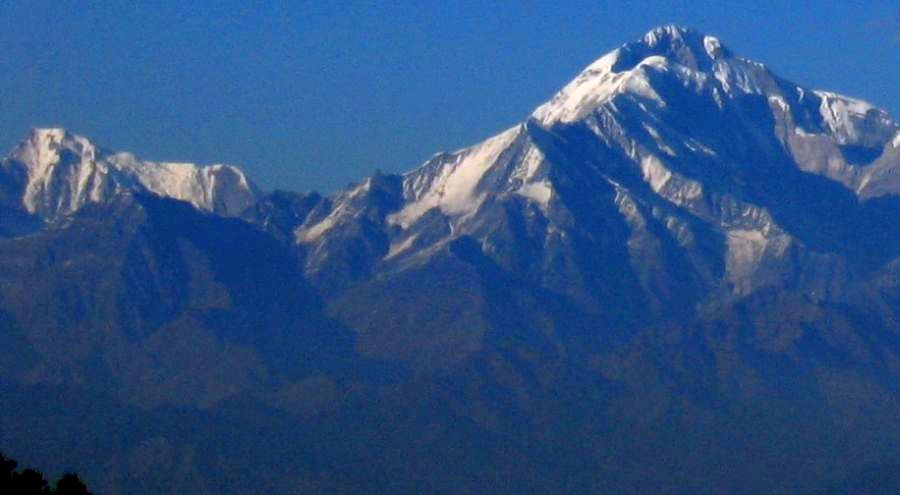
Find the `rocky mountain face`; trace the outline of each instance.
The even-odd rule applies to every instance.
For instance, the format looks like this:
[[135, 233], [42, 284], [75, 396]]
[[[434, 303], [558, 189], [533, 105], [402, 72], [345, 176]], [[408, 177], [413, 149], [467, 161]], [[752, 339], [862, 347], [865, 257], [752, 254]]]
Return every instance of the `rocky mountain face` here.
[[468, 149], [438, 154], [403, 176], [378, 174], [334, 195], [260, 192], [236, 167], [144, 162], [128, 154], [104, 152], [86, 139], [61, 130], [36, 130], [0, 164], [0, 374], [8, 414], [0, 422], [0, 446], [26, 463], [77, 470], [103, 493], [327, 493], [340, 492], [445, 493], [650, 492], [677, 493], [816, 493], [848, 486], [890, 486], [900, 448], [900, 305], [900, 181], [900, 123], [869, 103], [787, 82], [762, 65], [733, 54], [717, 38], [666, 25], [599, 58], [522, 123]]

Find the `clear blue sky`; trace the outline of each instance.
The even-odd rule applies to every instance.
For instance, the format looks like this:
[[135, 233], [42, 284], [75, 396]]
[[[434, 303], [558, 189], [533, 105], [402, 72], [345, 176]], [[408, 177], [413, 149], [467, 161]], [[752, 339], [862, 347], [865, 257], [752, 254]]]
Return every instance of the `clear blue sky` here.
[[734, 51], [760, 61], [794, 82], [864, 98], [900, 117], [900, 4], [896, 1], [783, 1], [529, 2], [454, 1], [290, 2], [247, 7], [251, 2], [99, 2], [3, 0], [0, 4], [0, 146], [8, 150], [33, 126], [65, 126], [111, 149], [132, 151], [146, 159], [233, 163], [241, 166], [264, 188], [332, 191], [379, 169], [398, 172], [413, 168], [435, 152], [469, 145], [520, 121], [595, 58], [661, 24], [676, 22], [718, 36]]

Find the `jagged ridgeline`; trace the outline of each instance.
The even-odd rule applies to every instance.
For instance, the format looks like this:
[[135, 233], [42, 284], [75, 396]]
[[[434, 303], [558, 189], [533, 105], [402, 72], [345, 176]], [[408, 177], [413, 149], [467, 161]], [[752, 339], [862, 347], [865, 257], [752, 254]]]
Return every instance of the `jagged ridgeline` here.
[[437, 154], [407, 174], [378, 174], [333, 195], [261, 191], [236, 167], [151, 162], [107, 150], [63, 129], [36, 129], [0, 165], [0, 381], [6, 413], [0, 422], [0, 445], [50, 469], [77, 468], [97, 493], [483, 493], [711, 493], [820, 492], [861, 486], [872, 492], [896, 485], [900, 435], [900, 327], [898, 323], [900, 236], [900, 126], [885, 111], [855, 99], [794, 84], [731, 51], [718, 38], [668, 25], [602, 56], [518, 125], [467, 149]]

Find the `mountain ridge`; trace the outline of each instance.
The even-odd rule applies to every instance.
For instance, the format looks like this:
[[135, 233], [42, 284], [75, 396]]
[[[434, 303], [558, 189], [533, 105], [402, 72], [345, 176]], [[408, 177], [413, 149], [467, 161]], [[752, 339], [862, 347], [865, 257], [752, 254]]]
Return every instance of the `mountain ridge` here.
[[142, 162], [129, 153], [109, 153], [85, 138], [61, 128], [36, 128], [11, 153], [0, 165], [6, 173], [15, 180], [22, 191], [21, 206], [29, 213], [48, 219], [74, 212], [86, 203], [103, 201], [113, 195], [126, 191], [143, 190], [160, 196], [183, 200], [202, 210], [212, 211], [228, 216], [236, 216], [256, 201], [257, 190], [237, 167], [226, 165], [211, 165], [202, 167], [187, 163], [161, 162]]
[[[897, 139], [898, 125], [886, 113], [860, 101], [825, 92], [817, 92], [784, 82], [759, 64], [738, 58], [714, 38], [671, 26], [653, 30], [637, 42], [629, 43], [601, 58], [532, 115], [535, 120], [516, 126], [472, 147], [437, 155], [420, 167], [403, 175], [405, 205], [387, 217], [388, 224], [402, 227], [388, 252], [394, 260], [426, 237], [448, 239], [480, 230], [476, 213], [483, 205], [523, 198], [546, 218], [549, 204], [559, 204], [557, 181], [602, 181], [616, 199], [621, 215], [632, 208], [637, 192], [649, 186], [650, 194], [723, 232], [729, 232], [726, 262], [736, 265], [729, 277], [744, 293], [759, 284], [744, 280], [753, 273], [742, 273], [741, 260], [759, 258], [766, 250], [784, 251], [789, 241], [767, 207], [753, 197], [772, 193], [747, 181], [761, 183], [763, 168], [784, 167], [801, 182], [811, 182], [795, 172], [821, 175], [850, 189], [862, 200], [897, 193], [890, 178], [899, 163], [891, 141]], [[609, 77], [621, 53], [648, 52], [632, 66], [648, 70], [630, 79], [639, 81], [638, 93], [602, 86], [593, 92], [580, 121], [565, 122], [549, 118], [552, 108], [576, 85]], [[678, 51], [685, 36], [695, 41], [686, 63], [707, 69], [709, 76], [653, 53], [658, 48]], [[878, 156], [862, 166], [849, 162], [847, 146], [878, 150]], [[325, 231], [323, 223], [303, 225], [299, 242], [316, 245], [315, 235]], [[596, 141], [580, 156], [560, 152], [571, 139]], [[672, 235], [684, 239], [691, 236], [683, 227], [688, 220], [671, 215], [663, 222], [680, 225]], [[698, 113], [715, 124], [698, 128], [695, 122], [681, 122], [678, 117]], [[425, 215], [428, 233], [415, 233], [409, 226]], [[700, 49], [708, 58], [704, 65], [696, 62]], [[670, 97], [660, 100], [657, 92], [668, 92]], [[439, 211], [440, 222], [427, 212]], [[862, 136], [858, 129], [875, 129]]]
[[[723, 493], [814, 492], [860, 476], [874, 478], [900, 454], [900, 327], [900, 232], [893, 223], [900, 214], [900, 135], [896, 121], [868, 103], [786, 82], [760, 64], [742, 59], [713, 36], [665, 25], [597, 60], [521, 123], [470, 147], [437, 154], [406, 174], [376, 174], [332, 195], [258, 191], [238, 170], [167, 166], [105, 151], [57, 129], [0, 164], [0, 390], [17, 414], [0, 417], [0, 442], [31, 462], [58, 467], [58, 448], [98, 462], [78, 468], [103, 493], [336, 493], [482, 493], [488, 486], [501, 493]], [[66, 407], [47, 407], [46, 396], [63, 396]]]
[[[895, 171], [900, 164], [900, 126], [882, 110], [862, 101], [788, 83], [760, 64], [737, 56], [716, 38], [676, 25], [661, 26], [599, 58], [522, 123], [474, 146], [437, 154], [422, 165], [403, 174], [371, 178], [309, 206], [303, 217], [282, 214], [281, 236], [291, 236], [305, 253], [306, 273], [315, 278], [335, 265], [351, 263], [351, 281], [422, 260], [457, 238], [473, 235], [489, 248], [493, 213], [483, 211], [514, 208], [520, 223], [531, 224], [528, 242], [544, 244], [538, 251], [573, 251], [564, 239], [588, 212], [573, 212], [567, 203], [587, 201], [592, 209], [620, 216], [632, 239], [645, 235], [646, 224], [662, 222], [670, 240], [687, 253], [699, 235], [687, 226], [705, 223], [706, 237], [721, 236], [718, 259], [701, 262], [687, 278], [710, 278], [713, 265], [725, 265], [724, 283], [741, 295], [772, 282], [772, 274], [760, 276], [765, 258], [783, 259], [790, 251], [806, 250], [807, 239], [778, 222], [770, 196], [784, 184], [762, 185], [767, 175], [789, 173], [805, 184], [804, 173], [822, 176], [850, 190], [861, 202], [900, 193]], [[188, 202], [205, 211], [259, 221], [253, 210], [268, 202], [237, 167], [141, 162], [126, 153], [106, 153], [85, 139], [59, 129], [37, 130], [2, 163], [7, 172], [24, 163], [27, 177], [21, 201], [27, 213], [50, 219], [73, 212], [84, 203], [119, 192], [138, 189]], [[348, 239], [367, 246], [361, 253], [330, 253], [328, 246]], [[69, 164], [54, 155], [57, 140], [77, 158]], [[604, 206], [587, 197], [602, 189], [609, 198]], [[369, 194], [373, 182], [394, 184]], [[578, 190], [577, 184], [595, 183], [594, 190]], [[565, 191], [584, 198], [561, 198]], [[641, 284], [652, 284], [649, 271]], [[55, 170], [70, 166], [66, 175]]]

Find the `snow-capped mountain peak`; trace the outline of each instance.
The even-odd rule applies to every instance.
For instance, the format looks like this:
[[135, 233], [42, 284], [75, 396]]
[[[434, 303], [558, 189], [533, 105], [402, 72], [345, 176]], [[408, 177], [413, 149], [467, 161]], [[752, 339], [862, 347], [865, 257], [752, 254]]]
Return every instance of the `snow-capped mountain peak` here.
[[548, 126], [558, 122], [572, 122], [583, 118], [599, 106], [621, 93], [629, 93], [664, 104], [654, 89], [648, 71], [665, 71], [675, 66], [688, 77], [698, 78], [697, 72], [705, 73], [714, 78], [715, 66], [720, 63], [725, 64], [734, 56], [717, 38], [689, 29], [673, 25], [667, 25], [652, 30], [638, 40], [625, 44], [600, 58], [585, 69], [549, 101], [534, 111], [533, 117]]
[[88, 203], [108, 200], [112, 195], [125, 191], [142, 191], [190, 203], [199, 209], [227, 216], [237, 215], [256, 202], [258, 192], [239, 168], [228, 165], [199, 166], [188, 163], [154, 162], [142, 161], [129, 153], [109, 153], [87, 139], [61, 128], [33, 129], [27, 137], [0, 165], [0, 175], [6, 176], [6, 182], [12, 183], [21, 202], [20, 206], [29, 213], [48, 219], [74, 212]]
[[86, 138], [72, 134], [61, 128], [48, 128], [44, 129], [33, 129], [25, 140], [12, 152], [27, 168], [29, 178], [40, 179], [48, 174], [48, 169], [59, 163], [67, 154], [69, 160], [74, 159], [81, 160], [94, 160], [97, 154], [97, 147]]
[[[340, 194], [296, 230], [296, 241], [315, 255], [306, 259], [310, 272], [323, 271], [338, 252], [335, 241], [377, 227], [378, 234], [368, 238], [375, 259], [393, 266], [422, 262], [459, 238], [476, 239], [484, 253], [502, 263], [522, 262], [528, 271], [544, 263], [550, 268], [577, 251], [607, 235], [619, 235], [643, 286], [674, 285], [680, 277], [713, 280], [711, 273], [721, 267], [728, 290], [743, 294], [794, 275], [782, 271], [791, 255], [809, 256], [807, 234], [790, 223], [794, 212], [784, 212], [785, 197], [797, 194], [791, 201], [805, 206], [813, 196], [840, 193], [840, 200], [864, 201], [871, 197], [900, 194], [898, 139], [899, 125], [885, 112], [864, 102], [825, 91], [807, 89], [780, 78], [762, 64], [736, 55], [715, 37], [676, 26], [663, 26], [598, 58], [524, 122], [468, 148], [435, 155], [418, 168], [402, 176], [402, 191], [381, 218], [354, 194]], [[693, 273], [664, 280], [662, 267], [681, 258], [698, 260]], [[810, 190], [782, 191], [790, 181]], [[555, 281], [552, 268], [538, 275]], [[809, 286], [828, 282], [816, 276]], [[558, 281], [560, 291], [572, 281]], [[530, 249], [527, 259], [518, 250]]]
[[[784, 185], [792, 181], [815, 192], [792, 199], [803, 206], [815, 195], [837, 194], [836, 200], [862, 202], [872, 197], [900, 195], [900, 127], [887, 113], [867, 103], [829, 92], [806, 89], [776, 76], [762, 64], [736, 56], [717, 38], [676, 26], [663, 26], [602, 56], [533, 113], [529, 119], [473, 146], [449, 153], [438, 153], [410, 173], [372, 178], [311, 206], [301, 215], [287, 215], [283, 226], [303, 252], [308, 273], [328, 273], [342, 259], [355, 278], [384, 264], [396, 267], [422, 262], [462, 238], [476, 241], [485, 254], [504, 263], [520, 263], [563, 290], [572, 284], [536, 266], [553, 267], [563, 258], [575, 263], [593, 263], [582, 254], [619, 241], [645, 286], [671, 283], [684, 275], [716, 285], [714, 271], [725, 270], [720, 279], [738, 294], [772, 282], [793, 249], [806, 254], [805, 232], [798, 230], [784, 210], [784, 198], [796, 191]], [[189, 202], [198, 208], [224, 215], [239, 215], [260, 200], [256, 190], [238, 168], [222, 165], [200, 167], [192, 164], [144, 162], [129, 153], [110, 153], [62, 129], [36, 129], [0, 167], [0, 188], [16, 183], [15, 196], [25, 210], [48, 220], [123, 191], [144, 191]], [[659, 268], [677, 259], [698, 260], [690, 273], [662, 281]], [[593, 273], [603, 267], [590, 265], [581, 271]]]
[[703, 34], [691, 29], [675, 25], [666, 25], [654, 29], [645, 34], [639, 41], [630, 43], [623, 46], [623, 51], [640, 52], [645, 50], [654, 55], [661, 56], [697, 70], [701, 70], [708, 67], [712, 62], [729, 57], [731, 53], [716, 37]]

